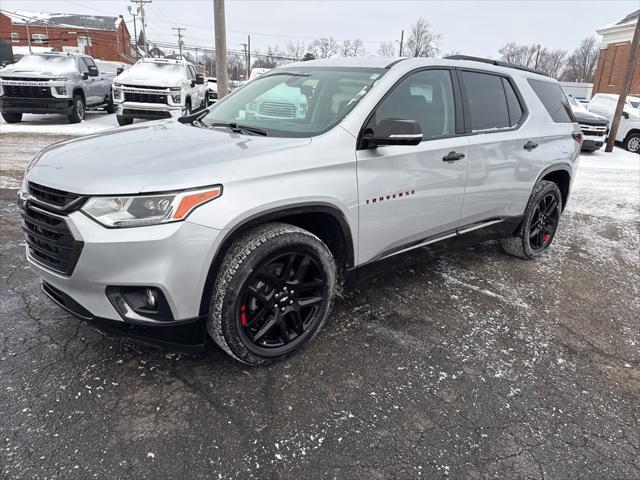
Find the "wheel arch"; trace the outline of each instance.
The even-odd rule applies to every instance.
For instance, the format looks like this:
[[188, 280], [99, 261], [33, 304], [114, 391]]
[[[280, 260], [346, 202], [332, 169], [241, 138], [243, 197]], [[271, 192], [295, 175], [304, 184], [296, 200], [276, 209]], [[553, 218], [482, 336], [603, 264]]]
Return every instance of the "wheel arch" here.
[[75, 87], [72, 94], [73, 96], [77, 95], [81, 96], [83, 100], [85, 103], [86, 105], [86, 96], [83, 88], [81, 87]]
[[561, 192], [562, 204], [562, 209], [564, 210], [567, 204], [570, 193], [572, 174], [572, 168], [567, 164], [558, 164], [549, 167], [542, 171], [535, 183], [533, 189], [541, 180], [550, 181], [556, 184]]
[[344, 272], [354, 266], [355, 256], [352, 232], [346, 217], [341, 210], [330, 204], [315, 203], [294, 205], [267, 210], [256, 214], [243, 220], [229, 230], [218, 247], [208, 271], [202, 293], [200, 308], [200, 315], [208, 313], [209, 301], [217, 275], [225, 254], [235, 239], [246, 230], [261, 224], [272, 222], [279, 222], [291, 224], [307, 230], [320, 238], [327, 246], [336, 260], [338, 268]]
[[636, 134], [640, 134], [640, 129], [636, 128], [631, 128], [627, 133], [624, 138], [624, 141], [626, 141], [631, 135]]

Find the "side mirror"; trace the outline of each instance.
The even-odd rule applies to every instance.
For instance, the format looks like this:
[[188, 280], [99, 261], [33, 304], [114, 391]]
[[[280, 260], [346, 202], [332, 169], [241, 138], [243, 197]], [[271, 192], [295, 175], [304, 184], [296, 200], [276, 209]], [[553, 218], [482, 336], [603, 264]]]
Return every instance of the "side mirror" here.
[[369, 148], [380, 146], [401, 145], [418, 145], [423, 139], [421, 128], [418, 122], [413, 120], [392, 118], [388, 118], [380, 121], [375, 127], [375, 129], [368, 128], [365, 132], [363, 138], [366, 142]]
[[124, 70], [124, 68], [122, 67], [118, 67], [116, 70], [116, 75], [120, 75]]
[[629, 113], [624, 111], [622, 113], [622, 117], [625, 119], [629, 119]]
[[88, 75], [94, 77], [99, 75], [99, 71], [97, 66], [90, 66], [88, 67], [89, 71]]
[[83, 80], [87, 80], [89, 77], [89, 73], [87, 72], [82, 72], [82, 78]]
[[204, 85], [205, 83], [204, 75], [199, 73], [197, 73], [196, 76], [195, 84], [200, 85]]

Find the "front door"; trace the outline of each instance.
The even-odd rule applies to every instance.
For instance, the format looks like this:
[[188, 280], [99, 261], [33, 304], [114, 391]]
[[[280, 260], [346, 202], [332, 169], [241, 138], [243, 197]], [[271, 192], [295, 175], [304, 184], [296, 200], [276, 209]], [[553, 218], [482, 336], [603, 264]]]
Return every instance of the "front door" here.
[[399, 82], [377, 107], [366, 127], [374, 130], [381, 120], [389, 118], [411, 119], [417, 121], [422, 128], [423, 140], [418, 146], [383, 146], [357, 151], [357, 168], [359, 203], [359, 242], [358, 263], [362, 264], [392, 255], [430, 240], [455, 234], [462, 206], [468, 161], [468, 138], [456, 134], [461, 131], [461, 118], [456, 118], [456, 112], [460, 112], [459, 98], [451, 71], [447, 69], [424, 69], [411, 74]]

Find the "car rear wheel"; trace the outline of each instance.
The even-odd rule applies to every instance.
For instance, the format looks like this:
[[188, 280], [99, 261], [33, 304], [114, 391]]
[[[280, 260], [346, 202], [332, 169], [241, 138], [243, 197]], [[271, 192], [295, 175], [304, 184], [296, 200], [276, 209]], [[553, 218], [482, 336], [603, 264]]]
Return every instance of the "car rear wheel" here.
[[83, 98], [79, 95], [74, 95], [73, 100], [73, 107], [72, 112], [68, 116], [69, 122], [74, 124], [79, 123], [85, 118], [85, 104]]
[[502, 247], [506, 253], [524, 259], [534, 259], [540, 257], [551, 244], [557, 230], [562, 210], [562, 198], [559, 188], [555, 183], [547, 181], [541, 181], [536, 186], [525, 211], [523, 220], [514, 237], [507, 238], [502, 241]]
[[133, 122], [133, 118], [126, 117], [118, 115], [116, 115], [116, 119], [119, 126], [124, 126], [131, 125]]
[[633, 133], [628, 135], [624, 142], [624, 148], [629, 151], [633, 153], [640, 153], [640, 133]]
[[255, 365], [265, 365], [276, 359], [284, 357], [300, 349], [317, 335], [326, 323], [332, 305], [336, 287], [336, 266], [332, 255], [327, 247], [319, 238], [307, 231], [291, 225], [279, 223], [268, 223], [247, 231], [232, 244], [221, 265], [210, 305], [208, 331], [215, 342], [232, 357], [244, 363]]
[[4, 112], [1, 114], [4, 120], [8, 123], [19, 123], [22, 119], [22, 113], [4, 113]]

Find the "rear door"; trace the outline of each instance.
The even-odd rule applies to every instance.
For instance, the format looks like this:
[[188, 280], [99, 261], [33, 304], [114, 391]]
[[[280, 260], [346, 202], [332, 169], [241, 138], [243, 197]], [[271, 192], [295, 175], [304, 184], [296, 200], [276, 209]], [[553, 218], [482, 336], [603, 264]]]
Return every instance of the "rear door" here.
[[[357, 150], [357, 168], [359, 199], [359, 264], [394, 254], [440, 237], [454, 234], [462, 204], [467, 166], [468, 140], [462, 135], [462, 107], [456, 78], [452, 70], [437, 68], [413, 72], [397, 83], [375, 109], [364, 128], [374, 130], [381, 120], [388, 118], [412, 119], [420, 123], [424, 139], [418, 146], [382, 146]], [[458, 161], [443, 161], [451, 151], [460, 155]]]
[[521, 127], [526, 118], [524, 103], [514, 82], [510, 77], [487, 71], [459, 70], [465, 115], [465, 130], [468, 135], [469, 143], [468, 174], [466, 180], [465, 193], [459, 225], [462, 234], [467, 230], [483, 227], [493, 222], [498, 223], [507, 217], [516, 216], [522, 213], [521, 205], [530, 193], [530, 177], [534, 171], [531, 160], [536, 156], [535, 147], [531, 149], [525, 148], [525, 144], [535, 145], [540, 141], [535, 138], [528, 138]]

